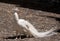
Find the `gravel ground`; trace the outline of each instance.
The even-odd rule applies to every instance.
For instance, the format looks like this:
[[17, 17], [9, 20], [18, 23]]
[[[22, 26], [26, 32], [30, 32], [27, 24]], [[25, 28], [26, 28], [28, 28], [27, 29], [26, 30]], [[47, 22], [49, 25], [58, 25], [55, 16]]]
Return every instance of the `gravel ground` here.
[[[19, 38], [15, 39], [17, 38], [14, 36], [21, 35], [19, 34], [24, 33], [22, 29], [20, 27], [22, 26], [20, 26], [16, 23], [14, 15], [14, 11], [13, 8], [17, 8], [16, 7], [16, 5], [3, 3], [0, 2], [0, 41], [60, 41], [60, 36], [59, 38], [60, 34], [59, 32], [57, 35], [55, 35], [50, 37], [38, 38], [38, 39], [33, 37], [31, 38], [25, 38], [23, 39]], [[59, 26], [60, 28], [60, 24], [59, 20], [56, 19], [60, 19], [60, 14], [53, 13], [49, 12], [45, 12], [40, 10], [34, 10], [26, 8], [20, 7], [17, 7], [18, 8], [19, 8], [19, 11], [17, 11], [19, 15], [19, 17], [24, 19], [30, 22], [35, 26], [38, 31], [46, 31], [52, 28], [59, 29], [60, 29]], [[15, 38], [4, 39], [7, 37], [15, 37]]]

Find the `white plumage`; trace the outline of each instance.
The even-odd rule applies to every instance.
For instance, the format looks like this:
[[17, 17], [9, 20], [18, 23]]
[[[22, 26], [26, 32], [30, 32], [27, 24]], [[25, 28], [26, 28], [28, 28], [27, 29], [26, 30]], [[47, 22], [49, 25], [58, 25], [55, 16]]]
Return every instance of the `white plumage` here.
[[14, 14], [18, 24], [21, 26], [23, 27], [21, 28], [25, 28], [27, 32], [27, 29], [35, 38], [44, 37], [53, 36], [51, 35], [58, 34], [53, 31], [56, 29], [52, 29], [48, 31], [44, 32], [38, 32], [36, 28], [29, 22], [24, 19], [19, 19], [17, 12], [14, 13]]

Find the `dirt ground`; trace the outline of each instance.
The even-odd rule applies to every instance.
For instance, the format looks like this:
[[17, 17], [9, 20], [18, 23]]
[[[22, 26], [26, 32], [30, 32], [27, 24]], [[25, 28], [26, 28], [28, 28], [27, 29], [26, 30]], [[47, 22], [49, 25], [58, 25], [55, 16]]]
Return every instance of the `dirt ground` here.
[[[59, 33], [56, 35], [50, 37], [38, 38], [33, 38], [35, 37], [29, 38], [23, 38], [25, 39], [17, 38], [17, 40], [15, 36], [17, 35], [21, 35], [19, 34], [24, 32], [22, 31], [21, 31], [20, 27], [22, 27], [18, 25], [15, 20], [14, 11], [13, 9], [16, 8], [16, 7], [16, 5], [11, 4], [3, 3], [0, 2], [0, 41], [60, 41], [60, 33]], [[38, 31], [46, 31], [52, 28], [59, 29], [60, 29], [60, 24], [59, 20], [60, 18], [60, 14], [53, 13], [49, 12], [45, 12], [40, 10], [35, 10], [21, 7], [18, 7], [17, 8], [19, 8], [19, 11], [17, 11], [19, 15], [19, 17], [24, 19], [30, 22], [35, 26]], [[11, 36], [11, 38], [6, 39], [4, 38], [8, 37]], [[12, 38], [13, 37], [15, 38]]]

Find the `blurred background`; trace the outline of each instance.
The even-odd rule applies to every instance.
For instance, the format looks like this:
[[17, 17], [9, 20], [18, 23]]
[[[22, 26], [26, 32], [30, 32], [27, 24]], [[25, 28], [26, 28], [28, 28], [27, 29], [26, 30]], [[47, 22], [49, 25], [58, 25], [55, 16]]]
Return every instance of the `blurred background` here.
[[59, 7], [60, 3], [60, 0], [0, 0], [0, 2], [8, 3], [13, 4], [17, 4], [17, 6], [22, 6], [20, 7], [28, 8], [32, 9], [45, 11], [50, 12], [51, 12], [59, 14], [60, 12], [60, 5]]

